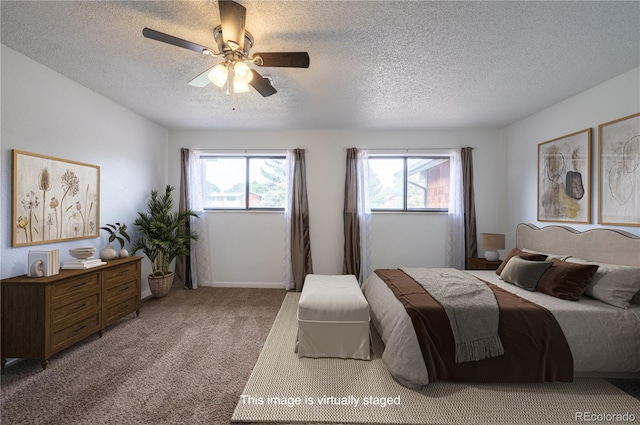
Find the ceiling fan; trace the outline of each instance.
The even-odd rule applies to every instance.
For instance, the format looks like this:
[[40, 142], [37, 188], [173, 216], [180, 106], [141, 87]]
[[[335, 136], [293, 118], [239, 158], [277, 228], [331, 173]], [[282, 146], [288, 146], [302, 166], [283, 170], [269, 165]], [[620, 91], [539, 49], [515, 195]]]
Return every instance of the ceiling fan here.
[[213, 29], [213, 35], [218, 47], [218, 52], [213, 49], [148, 28], [143, 29], [144, 37], [187, 49], [206, 55], [222, 57], [223, 61], [209, 68], [189, 82], [189, 86], [204, 87], [211, 82], [220, 87], [226, 86], [228, 94], [238, 93], [248, 91], [250, 85], [264, 97], [271, 96], [277, 92], [268, 78], [263, 77], [255, 69], [248, 67], [247, 63], [262, 67], [282, 67], [309, 68], [309, 56], [307, 52], [278, 52], [249, 54], [254, 42], [253, 36], [245, 30], [246, 12], [245, 7], [231, 0], [218, 0], [221, 24]]

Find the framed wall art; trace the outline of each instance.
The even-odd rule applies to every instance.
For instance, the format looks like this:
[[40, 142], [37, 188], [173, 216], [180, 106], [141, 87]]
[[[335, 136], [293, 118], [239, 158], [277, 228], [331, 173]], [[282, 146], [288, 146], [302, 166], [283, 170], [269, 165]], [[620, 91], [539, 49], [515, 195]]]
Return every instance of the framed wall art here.
[[12, 246], [32, 245], [87, 238], [95, 238], [99, 236], [99, 216], [100, 170], [98, 166], [17, 150], [13, 150], [12, 165], [13, 170], [12, 221]]
[[592, 133], [591, 129], [587, 129], [538, 144], [538, 200], [537, 215], [539, 221], [567, 222], [572, 223], [590, 223], [591, 219], [590, 182], [591, 146]]
[[622, 118], [599, 125], [598, 130], [598, 172], [599, 176], [598, 195], [598, 224], [630, 226], [640, 226], [640, 112]]

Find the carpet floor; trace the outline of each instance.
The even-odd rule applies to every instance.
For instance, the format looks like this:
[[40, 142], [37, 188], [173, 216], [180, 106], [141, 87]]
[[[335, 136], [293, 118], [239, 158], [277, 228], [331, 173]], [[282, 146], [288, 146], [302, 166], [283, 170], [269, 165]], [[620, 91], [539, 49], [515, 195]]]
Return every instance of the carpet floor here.
[[296, 316], [299, 293], [291, 293], [287, 295], [232, 418], [235, 421], [265, 423], [281, 421], [374, 424], [452, 424], [484, 425], [503, 424], [575, 424], [578, 412], [618, 413], [640, 419], [640, 402], [603, 379], [577, 379], [572, 383], [520, 384], [470, 384], [438, 382], [414, 391], [397, 383], [387, 371], [381, 357], [384, 346], [377, 333], [373, 332], [373, 355], [371, 361], [328, 358], [318, 359], [298, 358], [294, 351], [297, 329]]
[[[193, 291], [174, 288], [166, 298], [143, 300], [140, 317], [128, 316], [106, 329], [102, 338], [92, 336], [52, 357], [47, 370], [42, 371], [38, 360], [17, 360], [8, 365], [1, 373], [1, 403], [0, 422], [4, 424], [28, 425], [159, 424], [201, 424], [214, 425], [229, 424], [234, 411], [287, 293], [283, 290], [267, 289], [203, 288]], [[621, 381], [622, 387], [638, 392], [638, 382]], [[275, 394], [278, 381], [274, 379], [270, 386]], [[504, 404], [496, 410], [510, 408]]]
[[1, 382], [2, 405], [1, 418], [3, 424], [91, 425], [106, 424], [228, 424], [240, 394], [250, 374], [286, 293], [284, 289], [255, 289], [201, 288], [194, 291], [174, 288], [166, 298], [143, 300], [140, 317], [129, 315], [105, 330], [103, 337], [93, 336], [52, 357], [47, 369], [42, 371], [38, 360], [21, 360], [9, 365], [2, 371]]

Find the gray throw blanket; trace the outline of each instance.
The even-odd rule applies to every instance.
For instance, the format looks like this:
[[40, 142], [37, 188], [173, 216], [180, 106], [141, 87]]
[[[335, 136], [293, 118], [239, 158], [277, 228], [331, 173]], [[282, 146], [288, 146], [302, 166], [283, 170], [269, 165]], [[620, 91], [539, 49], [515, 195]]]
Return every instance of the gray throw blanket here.
[[475, 277], [456, 269], [430, 268], [403, 268], [402, 270], [422, 286], [445, 310], [449, 319], [455, 343], [455, 359], [457, 363], [480, 360], [504, 354], [504, 349], [498, 334], [499, 314], [498, 304], [492, 291], [487, 285]]

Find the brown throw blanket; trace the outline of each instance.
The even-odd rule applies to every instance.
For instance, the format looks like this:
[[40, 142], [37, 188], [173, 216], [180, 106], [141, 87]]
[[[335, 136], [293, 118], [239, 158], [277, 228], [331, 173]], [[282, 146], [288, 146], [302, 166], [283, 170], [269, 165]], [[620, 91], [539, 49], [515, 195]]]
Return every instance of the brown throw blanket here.
[[448, 317], [442, 306], [420, 285], [400, 269], [379, 269], [374, 272], [384, 281], [405, 308], [412, 321], [429, 376], [430, 383], [439, 380], [471, 382], [571, 382], [573, 378], [573, 360], [569, 346], [559, 325], [551, 313], [546, 309], [489, 283], [485, 282], [495, 294], [500, 313], [498, 333], [504, 347], [504, 355], [473, 362], [455, 363], [455, 344]]

